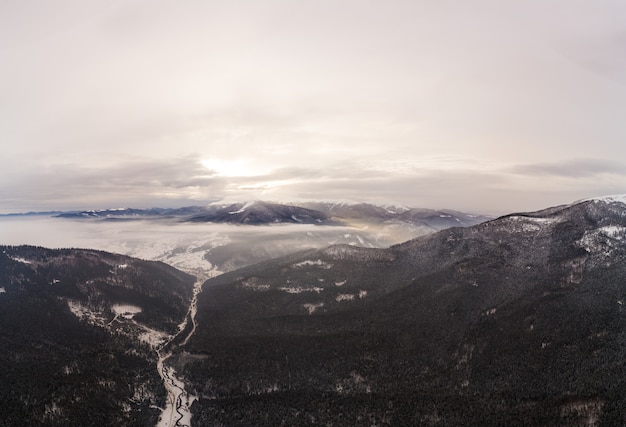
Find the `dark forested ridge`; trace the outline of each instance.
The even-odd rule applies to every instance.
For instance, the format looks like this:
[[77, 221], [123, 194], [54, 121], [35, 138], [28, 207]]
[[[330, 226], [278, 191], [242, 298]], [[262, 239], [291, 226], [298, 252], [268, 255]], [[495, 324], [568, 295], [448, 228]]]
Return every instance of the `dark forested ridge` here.
[[0, 373], [0, 425], [53, 425], [58, 426], [155, 425], [165, 397], [165, 390], [155, 367], [156, 353], [150, 343], [150, 330], [173, 333], [186, 314], [192, 293], [194, 278], [162, 263], [149, 262], [98, 251], [74, 249], [53, 250], [27, 246], [12, 247], [0, 245]]
[[231, 272], [206, 282], [198, 302], [197, 331], [178, 354], [177, 371], [182, 373], [199, 399], [194, 405], [194, 422], [203, 425], [626, 425], [626, 205], [616, 200], [606, 199], [588, 201], [540, 212], [511, 215], [468, 228], [453, 228], [383, 250], [339, 246], [304, 252]]

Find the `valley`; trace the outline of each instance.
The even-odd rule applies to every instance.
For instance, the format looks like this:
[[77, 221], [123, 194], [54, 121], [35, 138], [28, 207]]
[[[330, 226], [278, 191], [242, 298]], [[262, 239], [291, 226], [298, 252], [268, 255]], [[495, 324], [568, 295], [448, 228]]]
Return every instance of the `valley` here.
[[[131, 380], [132, 397], [116, 390], [102, 419], [165, 427], [200, 425], [528, 425], [620, 425], [626, 418], [626, 381], [623, 376], [626, 281], [626, 204], [622, 197], [592, 199], [534, 212], [512, 214], [471, 226], [447, 228], [380, 247], [373, 227], [303, 224], [261, 226], [150, 221], [100, 221], [51, 218], [0, 220], [13, 224], [23, 221], [32, 231], [56, 221], [58, 234], [71, 246], [80, 242], [165, 262], [187, 273], [162, 264], [91, 250], [68, 249], [59, 251], [26, 246], [5, 246], [1, 263], [0, 323], [5, 350], [0, 356], [12, 367], [53, 325], [29, 324], [26, 334], [12, 335], [18, 316], [34, 316], [41, 301], [58, 301], [43, 312], [59, 325], [43, 342], [55, 347], [72, 335], [97, 336], [106, 341], [111, 362], [133, 364], [146, 374]], [[69, 401], [72, 395], [60, 391], [52, 397], [37, 397], [48, 409], [30, 416], [53, 425], [73, 425], [69, 413], [94, 402]], [[95, 370], [83, 384], [98, 384], [97, 393], [116, 389], [120, 375], [131, 375], [130, 364], [110, 370]], [[51, 352], [68, 361], [42, 369], [73, 383], [75, 372], [86, 373], [65, 346]], [[101, 345], [92, 339], [76, 338], [89, 360], [102, 361]], [[20, 418], [18, 407], [27, 410], [34, 384], [10, 392], [22, 398], [7, 414]], [[15, 383], [17, 378], [5, 373], [4, 383]], [[164, 276], [173, 284], [164, 287]]]

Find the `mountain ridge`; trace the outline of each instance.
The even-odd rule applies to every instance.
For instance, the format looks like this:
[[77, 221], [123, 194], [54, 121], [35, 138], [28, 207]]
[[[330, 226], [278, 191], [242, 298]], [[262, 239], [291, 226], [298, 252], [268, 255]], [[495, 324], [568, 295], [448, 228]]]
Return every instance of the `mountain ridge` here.
[[[252, 423], [283, 422], [299, 424], [314, 419], [320, 423], [344, 420], [339, 424], [524, 425], [618, 425], [626, 422], [626, 382], [620, 362], [626, 355], [626, 310], [622, 309], [626, 298], [626, 204], [595, 199], [529, 213], [507, 215], [469, 228], [451, 228], [383, 249], [369, 249], [341, 246], [304, 252], [241, 269], [207, 281], [198, 304], [198, 328], [185, 350], [189, 354], [202, 354], [202, 360], [178, 359], [178, 366], [200, 397], [193, 416], [202, 422], [235, 423], [237, 418]], [[298, 413], [279, 409], [288, 402], [300, 409]], [[277, 412], [272, 416], [260, 409], [269, 405]], [[232, 371], [222, 368], [227, 360], [237, 368]], [[209, 384], [195, 379], [212, 378]]]

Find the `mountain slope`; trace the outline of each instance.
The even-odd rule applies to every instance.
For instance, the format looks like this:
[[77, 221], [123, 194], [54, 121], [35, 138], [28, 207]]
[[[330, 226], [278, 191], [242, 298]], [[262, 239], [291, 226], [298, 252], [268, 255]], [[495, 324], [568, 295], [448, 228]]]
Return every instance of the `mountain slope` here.
[[626, 205], [614, 199], [596, 199], [534, 213], [514, 214], [468, 228], [449, 229], [383, 250], [340, 246], [305, 252], [241, 269], [208, 281], [198, 302], [197, 331], [178, 358], [178, 366], [200, 398], [194, 408], [197, 421], [232, 425], [285, 423], [289, 424], [384, 425], [620, 425], [626, 423], [626, 377], [624, 367], [626, 352], [626, 244]]
[[177, 326], [186, 315], [192, 292], [194, 278], [166, 265], [98, 251], [74, 249], [55, 250], [26, 246], [0, 246], [0, 365], [0, 401], [1, 425], [155, 425], [159, 414], [158, 406], [164, 406], [165, 390], [156, 369], [155, 346], [177, 331]]
[[475, 215], [447, 209], [443, 210], [389, 206], [379, 206], [366, 203], [353, 204], [337, 203], [311, 202], [303, 204], [303, 206], [318, 210], [339, 221], [352, 223], [373, 224], [382, 224], [390, 226], [402, 224], [410, 224], [420, 234], [428, 234], [445, 228], [476, 225], [494, 218], [484, 215]]
[[237, 203], [212, 209], [207, 212], [193, 216], [187, 220], [194, 222], [205, 222], [230, 223], [254, 225], [278, 223], [311, 224], [330, 224], [329, 218], [321, 212], [311, 209], [294, 206], [257, 201], [249, 203]]

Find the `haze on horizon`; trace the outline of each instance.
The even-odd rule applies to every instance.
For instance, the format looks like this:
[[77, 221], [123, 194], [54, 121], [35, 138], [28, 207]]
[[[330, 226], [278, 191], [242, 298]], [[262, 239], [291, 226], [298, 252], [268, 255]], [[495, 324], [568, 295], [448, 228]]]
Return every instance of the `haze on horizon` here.
[[513, 1], [477, 0], [472, 2], [396, 0], [386, 2], [357, 0], [192, 1], [175, 2], [135, 0], [102, 2], [28, 0], [0, 3], [0, 128], [3, 134], [0, 161], [0, 213], [68, 209], [197, 205], [216, 200], [334, 200], [359, 201], [493, 213], [538, 209], [593, 196], [626, 192], [626, 163], [624, 159], [626, 92], [626, 2], [616, 0], [582, 1]]

